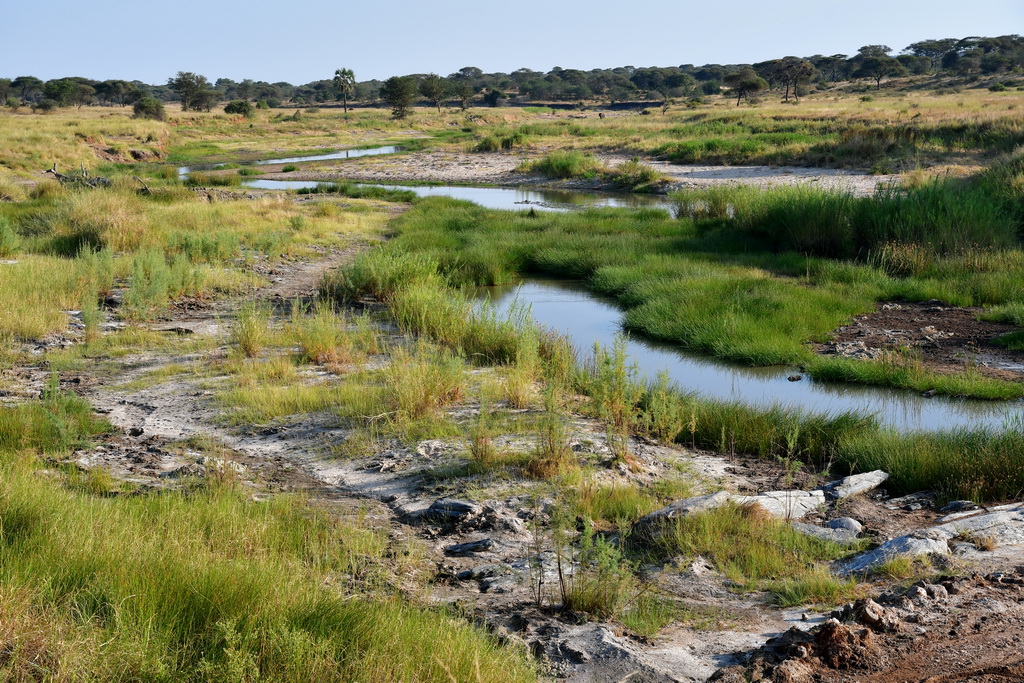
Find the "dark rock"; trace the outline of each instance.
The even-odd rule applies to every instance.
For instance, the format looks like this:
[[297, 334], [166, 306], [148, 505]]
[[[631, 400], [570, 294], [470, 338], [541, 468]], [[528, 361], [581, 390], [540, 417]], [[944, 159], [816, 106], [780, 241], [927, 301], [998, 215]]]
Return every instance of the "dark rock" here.
[[493, 540], [488, 538], [478, 540], [449, 546], [444, 549], [445, 554], [457, 556], [489, 550], [493, 547]]
[[972, 501], [966, 500], [957, 500], [949, 503], [942, 507], [939, 511], [947, 513], [969, 511], [980, 509], [980, 506]]
[[129, 436], [136, 437], [142, 436], [144, 433], [144, 429], [140, 427], [133, 427], [128, 429]]
[[454, 499], [447, 498], [440, 499], [431, 504], [426, 513], [428, 517], [443, 519], [461, 519], [479, 514], [480, 508], [478, 505], [465, 501]]
[[803, 379], [802, 375], [798, 374], [794, 374], [787, 377], [788, 381], [793, 382], [797, 382], [802, 380]]

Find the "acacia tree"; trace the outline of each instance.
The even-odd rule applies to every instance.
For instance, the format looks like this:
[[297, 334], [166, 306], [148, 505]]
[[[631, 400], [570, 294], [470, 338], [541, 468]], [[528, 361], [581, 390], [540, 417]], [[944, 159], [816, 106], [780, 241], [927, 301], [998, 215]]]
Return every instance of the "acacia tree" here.
[[768, 88], [768, 83], [753, 70], [748, 68], [741, 71], [729, 74], [725, 77], [724, 82], [733, 90], [733, 94], [737, 95], [737, 106], [740, 106], [741, 100]]
[[785, 101], [789, 102], [790, 88], [799, 102], [799, 95], [798, 86], [811, 78], [815, 72], [815, 67], [809, 61], [795, 57], [789, 56], [777, 61], [776, 71], [778, 78], [785, 86]]
[[333, 82], [334, 89], [343, 101], [343, 109], [347, 115], [347, 100], [350, 94], [354, 92], [356, 83], [355, 76], [353, 70], [346, 68], [340, 68], [335, 71]]
[[34, 94], [38, 94], [42, 91], [44, 84], [41, 79], [31, 76], [18, 76], [12, 82], [12, 88], [20, 93], [21, 98], [25, 100]]
[[391, 107], [393, 118], [402, 119], [408, 116], [410, 109], [416, 98], [417, 92], [417, 83], [415, 78], [410, 76], [394, 76], [387, 79], [382, 86], [380, 92], [381, 99]]
[[451, 85], [448, 80], [435, 74], [429, 74], [420, 81], [419, 88], [420, 93], [436, 106], [438, 113], [441, 113], [441, 104], [448, 95], [451, 90]]
[[872, 78], [876, 83], [876, 89], [880, 89], [880, 82], [884, 77], [892, 75], [898, 75], [906, 72], [905, 67], [896, 59], [884, 54], [874, 54], [861, 60], [857, 70], [852, 74], [856, 78]]
[[209, 91], [210, 85], [206, 77], [192, 72], [183, 72], [179, 71], [175, 77], [168, 80], [168, 86], [177, 93], [182, 103], [183, 112], [195, 107], [197, 99], [204, 99], [201, 104], [205, 105], [210, 98], [204, 94]]
[[475, 93], [472, 86], [468, 81], [460, 80], [454, 84], [453, 95], [459, 100], [461, 108], [464, 112], [468, 109], [469, 103]]

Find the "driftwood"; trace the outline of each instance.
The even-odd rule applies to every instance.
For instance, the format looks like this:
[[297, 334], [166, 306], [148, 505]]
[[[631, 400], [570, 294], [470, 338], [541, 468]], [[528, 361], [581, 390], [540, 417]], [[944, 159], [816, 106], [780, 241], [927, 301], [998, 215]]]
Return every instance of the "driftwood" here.
[[142, 186], [141, 192], [146, 195], [152, 195], [152, 192], [148, 185], [138, 176], [134, 176], [134, 179], [138, 181]]
[[104, 177], [89, 175], [83, 164], [79, 173], [69, 175], [58, 172], [56, 163], [53, 163], [52, 168], [44, 172], [52, 175], [64, 186], [73, 185], [80, 185], [89, 187], [95, 189], [101, 187], [108, 187], [112, 184], [110, 180]]

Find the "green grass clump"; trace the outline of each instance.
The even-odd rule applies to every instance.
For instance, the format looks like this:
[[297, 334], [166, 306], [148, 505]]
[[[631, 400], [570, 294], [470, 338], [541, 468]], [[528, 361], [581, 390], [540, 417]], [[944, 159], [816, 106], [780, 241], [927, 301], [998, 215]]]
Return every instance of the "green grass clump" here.
[[11, 454], [23, 451], [46, 453], [65, 453], [88, 444], [89, 438], [109, 431], [111, 427], [107, 422], [96, 417], [87, 401], [72, 394], [60, 392], [52, 382], [41, 400], [22, 404], [0, 405], [0, 454]]
[[552, 152], [538, 160], [532, 162], [527, 165], [525, 170], [542, 174], [550, 178], [559, 179], [586, 178], [595, 178], [604, 170], [604, 166], [597, 158], [590, 154], [574, 150], [561, 150]]
[[370, 184], [364, 184], [350, 182], [346, 183], [318, 183], [314, 188], [301, 188], [296, 192], [301, 195], [316, 194], [337, 194], [356, 199], [374, 199], [383, 201], [411, 203], [417, 199], [416, 193], [410, 190], [391, 189]]
[[650, 192], [656, 190], [658, 186], [667, 180], [667, 176], [654, 168], [641, 162], [638, 158], [633, 158], [608, 170], [605, 177], [621, 189], [636, 192]]
[[799, 533], [788, 524], [754, 507], [725, 506], [711, 511], [686, 516], [666, 524], [651, 540], [639, 541], [657, 557], [663, 558], [703, 556], [742, 590], [768, 590], [776, 593], [777, 602], [785, 606], [810, 602], [834, 603], [849, 594], [852, 584], [830, 576], [824, 563], [851, 554], [851, 549]]
[[255, 358], [267, 344], [267, 339], [270, 333], [271, 311], [268, 306], [253, 302], [246, 302], [239, 309], [231, 334], [231, 342], [244, 357]]
[[[808, 374], [818, 380], [890, 386], [924, 392], [933, 391], [938, 394], [952, 396], [965, 396], [988, 400], [1012, 400], [1024, 397], [1024, 384], [990, 378], [980, 375], [974, 367], [966, 367], [960, 374], [950, 375], [928, 371], [918, 357], [908, 353], [892, 352], [877, 361], [859, 360], [837, 357], [816, 357], [807, 368]], [[996, 339], [995, 343], [1004, 345], [1013, 350], [1014, 337], [1021, 334], [1014, 332]]]
[[1001, 432], [966, 429], [933, 433], [902, 434], [886, 431], [851, 436], [841, 447], [841, 459], [865, 471], [880, 469], [890, 473], [890, 488], [904, 492], [936, 490], [944, 500], [968, 499], [980, 502], [1016, 499], [1024, 488], [1024, 427], [1019, 418], [1016, 422], [1010, 421]]

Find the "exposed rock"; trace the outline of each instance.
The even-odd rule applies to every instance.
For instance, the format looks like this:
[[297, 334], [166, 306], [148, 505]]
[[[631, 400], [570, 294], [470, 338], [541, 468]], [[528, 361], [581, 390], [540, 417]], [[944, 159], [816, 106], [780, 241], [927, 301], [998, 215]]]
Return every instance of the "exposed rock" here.
[[793, 522], [792, 527], [801, 533], [824, 540], [842, 544], [846, 544], [856, 542], [858, 533], [844, 528], [826, 528], [798, 522]]
[[480, 513], [480, 506], [472, 503], [455, 499], [445, 498], [436, 501], [430, 505], [425, 514], [429, 517], [443, 519], [459, 519], [474, 516]]
[[816, 511], [825, 504], [825, 496], [820, 490], [810, 491], [795, 491], [777, 491], [761, 493], [755, 496], [734, 496], [734, 502], [741, 505], [757, 504], [775, 516], [788, 519], [797, 519]]
[[898, 537], [869, 552], [854, 558], [840, 568], [843, 573], [857, 573], [867, 571], [896, 556], [916, 556], [928, 554], [950, 554], [950, 543], [956, 538], [966, 536], [990, 538], [995, 545], [1004, 546], [1024, 545], [1024, 504], [1003, 505], [994, 511], [945, 523], [938, 526]]
[[826, 522], [825, 526], [831, 529], [843, 529], [851, 531], [855, 534], [860, 534], [864, 528], [859, 521], [850, 517], [840, 517]]
[[444, 550], [446, 554], [456, 556], [485, 551], [493, 548], [493, 541], [489, 538], [484, 538], [479, 540], [447, 546]]
[[939, 509], [939, 512], [950, 513], [956, 513], [977, 510], [981, 507], [972, 501], [966, 500], [957, 500], [949, 503]]
[[651, 527], [679, 517], [684, 517], [692, 513], [710, 510], [730, 503], [738, 505], [758, 505], [773, 516], [789, 519], [798, 519], [819, 509], [825, 502], [825, 496], [821, 490], [809, 491], [792, 490], [767, 492], [752, 496], [740, 495], [722, 491], [712, 494], [684, 499], [673, 503], [649, 514], [639, 520], [636, 524], [643, 527]]
[[915, 511], [934, 506], [936, 497], [936, 493], [932, 491], [923, 491], [896, 498], [889, 499], [885, 505], [888, 509], [901, 509], [907, 511]]
[[834, 499], [842, 499], [872, 490], [884, 483], [890, 476], [882, 470], [875, 470], [870, 472], [848, 476], [836, 481], [831, 482], [822, 488], [828, 496]]
[[489, 564], [479, 565], [470, 569], [458, 573], [457, 578], [461, 580], [479, 580], [499, 575], [511, 571], [507, 565], [493, 563]]
[[932, 530], [923, 530], [893, 539], [875, 549], [856, 557], [840, 566], [840, 573], [849, 574], [867, 572], [895, 557], [902, 556], [918, 556], [932, 554], [949, 554], [947, 539], [944, 534], [936, 533]]

